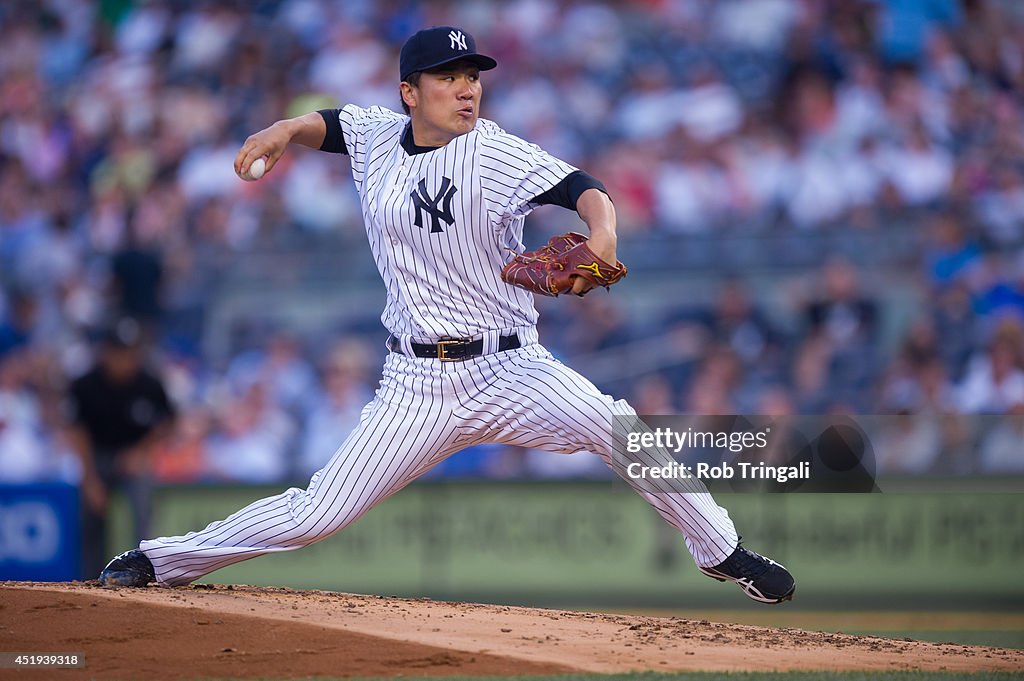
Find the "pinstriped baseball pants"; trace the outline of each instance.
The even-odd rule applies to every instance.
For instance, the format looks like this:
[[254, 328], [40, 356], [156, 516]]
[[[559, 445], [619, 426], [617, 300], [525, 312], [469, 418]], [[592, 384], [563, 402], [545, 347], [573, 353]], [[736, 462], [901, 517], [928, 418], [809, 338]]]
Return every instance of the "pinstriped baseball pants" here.
[[704, 567], [720, 564], [734, 549], [738, 540], [732, 521], [698, 480], [678, 481], [664, 491], [652, 488], [649, 480], [642, 487], [625, 474], [629, 460], [658, 466], [672, 459], [665, 451], [644, 451], [625, 459], [625, 447], [614, 447], [613, 416], [629, 419], [636, 415], [627, 403], [602, 394], [591, 382], [553, 358], [543, 346], [534, 343], [518, 349], [459, 362], [441, 362], [391, 353], [386, 358], [381, 383], [373, 401], [363, 409], [359, 423], [325, 467], [315, 473], [306, 489], [291, 488], [281, 494], [259, 500], [198, 532], [143, 541], [139, 546], [154, 564], [157, 581], [165, 585], [184, 585], [222, 567], [265, 554], [297, 549], [331, 536], [438, 463], [463, 448], [480, 443], [503, 443], [564, 453], [588, 450], [597, 454], [682, 535], [697, 564]]

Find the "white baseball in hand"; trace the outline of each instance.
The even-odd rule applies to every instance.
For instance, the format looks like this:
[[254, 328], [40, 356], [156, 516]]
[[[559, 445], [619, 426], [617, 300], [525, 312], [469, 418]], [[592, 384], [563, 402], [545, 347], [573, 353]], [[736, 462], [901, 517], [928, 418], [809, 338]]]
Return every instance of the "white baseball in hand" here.
[[255, 181], [260, 179], [264, 174], [266, 170], [266, 163], [264, 157], [260, 157], [251, 163], [251, 164], [247, 172], [243, 172], [240, 176], [243, 180], [250, 181]]

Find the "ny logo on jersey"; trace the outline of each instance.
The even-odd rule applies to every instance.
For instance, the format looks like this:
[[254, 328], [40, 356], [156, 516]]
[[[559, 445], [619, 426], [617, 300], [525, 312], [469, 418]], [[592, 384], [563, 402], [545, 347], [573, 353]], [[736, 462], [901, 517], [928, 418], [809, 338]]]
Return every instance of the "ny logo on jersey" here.
[[466, 38], [462, 31], [456, 31], [454, 30], [449, 33], [450, 43], [450, 49], [454, 50], [455, 49], [466, 50], [467, 48]]
[[[454, 222], [454, 216], [451, 211], [452, 198], [458, 190], [447, 177], [442, 177], [442, 183], [438, 193], [435, 197], [431, 197], [426, 187], [425, 180], [421, 179], [418, 184], [418, 188], [410, 194], [416, 209], [415, 222], [416, 227], [423, 228], [423, 213], [429, 215], [431, 219], [431, 233], [443, 232], [440, 223], [441, 219], [450, 227]], [[438, 207], [443, 201], [443, 208]]]

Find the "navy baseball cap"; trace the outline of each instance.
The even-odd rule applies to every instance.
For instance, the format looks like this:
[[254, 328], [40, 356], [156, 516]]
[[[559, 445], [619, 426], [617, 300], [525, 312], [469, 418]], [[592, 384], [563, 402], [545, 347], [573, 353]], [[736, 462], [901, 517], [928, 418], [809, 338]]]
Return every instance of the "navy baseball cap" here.
[[474, 38], [468, 33], [458, 28], [450, 26], [442, 26], [421, 30], [408, 39], [402, 47], [400, 55], [400, 77], [403, 82], [411, 73], [432, 69], [457, 60], [465, 60], [474, 64], [481, 70], [489, 70], [497, 67], [497, 62], [493, 58], [477, 53]]

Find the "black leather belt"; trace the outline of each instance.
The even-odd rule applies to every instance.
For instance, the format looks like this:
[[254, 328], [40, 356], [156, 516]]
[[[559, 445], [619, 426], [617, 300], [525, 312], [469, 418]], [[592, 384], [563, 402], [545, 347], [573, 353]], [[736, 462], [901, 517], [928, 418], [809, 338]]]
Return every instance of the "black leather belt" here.
[[[431, 344], [410, 343], [413, 353], [416, 357], [438, 359], [442, 361], [463, 361], [477, 357], [483, 354], [483, 339], [472, 340], [462, 339], [443, 339]], [[521, 347], [519, 336], [514, 334], [509, 336], [499, 336], [498, 352], [516, 349]], [[387, 339], [387, 346], [390, 351], [403, 354], [398, 339], [392, 335]]]

